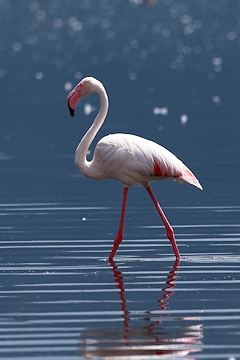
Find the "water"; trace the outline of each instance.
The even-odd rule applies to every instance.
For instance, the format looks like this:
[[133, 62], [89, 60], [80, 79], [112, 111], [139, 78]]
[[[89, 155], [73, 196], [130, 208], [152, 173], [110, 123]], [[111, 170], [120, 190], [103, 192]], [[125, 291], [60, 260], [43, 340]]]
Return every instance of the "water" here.
[[[239, 218], [239, 120], [239, 78], [239, 43], [238, 0], [233, 4], [228, 1], [158, 1], [150, 3], [138, 1], [104, 1], [96, 4], [91, 1], [74, 2], [70, 1], [15, 1], [4, 0], [0, 2], [1, 58], [0, 70], [1, 102], [0, 161], [1, 168], [0, 233], [0, 301], [0, 359], [179, 359], [240, 359], [239, 246], [240, 227]], [[131, 132], [157, 141], [178, 155], [195, 172], [205, 190], [168, 181], [154, 183], [152, 187], [174, 229], [182, 260], [177, 264], [163, 226], [145, 190], [141, 188], [130, 188], [126, 219], [125, 236], [112, 263], [107, 261], [118, 225], [122, 194], [122, 185], [110, 180], [96, 182], [81, 176], [74, 165], [73, 158], [76, 145], [96, 114], [99, 100], [93, 96], [82, 101], [76, 111], [76, 118], [71, 119], [67, 111], [66, 93], [84, 75], [97, 76], [106, 86], [110, 100], [109, 115], [97, 138], [112, 132]]]
[[[91, 188], [87, 198], [80, 191], [86, 181], [82, 176], [73, 177], [71, 172], [63, 174], [57, 190], [53, 185], [58, 181], [59, 175], [55, 168], [57, 161], [67, 165], [73, 159], [65, 158], [49, 158], [40, 171], [47, 176], [44, 196], [40, 199], [39, 185], [44, 183], [38, 171], [32, 174], [31, 182], [36, 190], [31, 194], [28, 187], [21, 196], [26, 202], [5, 201], [1, 203], [1, 309], [1, 358], [26, 359], [34, 358], [93, 359], [114, 358], [133, 359], [176, 358], [180, 357], [202, 359], [227, 359], [231, 356], [239, 357], [239, 256], [238, 252], [240, 228], [239, 221], [239, 206], [165, 206], [164, 210], [173, 223], [182, 259], [180, 263], [176, 263], [163, 227], [156, 214], [155, 210], [142, 189], [131, 189], [126, 221], [125, 238], [116, 255], [115, 263], [110, 264], [107, 260], [117, 226], [121, 199], [116, 196], [116, 189], [121, 193], [121, 187], [117, 183], [113, 190], [119, 204], [113, 202], [113, 193], [107, 200], [101, 191], [107, 187], [101, 181], [95, 193]], [[16, 178], [19, 171], [13, 159], [4, 159], [2, 163], [2, 170], [13, 169], [11, 177]], [[170, 183], [166, 185], [186, 193], [191, 187]], [[57, 193], [70, 182], [71, 187], [65, 197], [58, 198]], [[34, 159], [18, 159], [19, 167], [27, 172], [25, 165]], [[13, 180], [6, 179], [5, 188], [8, 194], [12, 193]], [[171, 204], [171, 190], [168, 195]]]

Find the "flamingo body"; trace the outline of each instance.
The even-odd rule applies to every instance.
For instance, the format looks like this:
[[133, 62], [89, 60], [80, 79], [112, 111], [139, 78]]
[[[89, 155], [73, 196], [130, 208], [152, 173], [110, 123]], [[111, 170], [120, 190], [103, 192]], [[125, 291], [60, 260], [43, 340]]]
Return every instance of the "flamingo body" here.
[[97, 178], [109, 178], [117, 180], [128, 186], [137, 185], [146, 187], [151, 181], [160, 180], [171, 178], [180, 182], [185, 182], [196, 186], [201, 189], [199, 182], [190, 170], [178, 158], [165, 148], [152, 141], [130, 134], [124, 134], [120, 133], [106, 136], [99, 141], [95, 149], [92, 164], [97, 170]]
[[95, 92], [99, 95], [100, 101], [100, 109], [92, 125], [83, 137], [76, 150], [75, 159], [75, 163], [82, 174], [93, 179], [105, 179], [110, 178], [120, 181], [124, 187], [122, 209], [119, 228], [109, 259], [112, 260], [123, 237], [124, 220], [128, 193], [128, 188], [133, 185], [144, 186], [148, 192], [166, 228], [167, 235], [172, 245], [176, 258], [180, 257], [173, 230], [159, 204], [150, 187], [150, 181], [162, 180], [167, 178], [171, 178], [180, 182], [185, 182], [193, 185], [202, 190], [202, 187], [195, 176], [186, 165], [173, 154], [165, 148], [154, 142], [135, 135], [118, 133], [103, 137], [97, 144], [91, 161], [87, 161], [86, 154], [88, 149], [106, 117], [108, 109], [108, 99], [107, 94], [101, 82], [91, 77], [86, 77], [68, 94], [67, 100], [70, 113], [73, 116], [77, 104], [82, 96], [87, 96]]

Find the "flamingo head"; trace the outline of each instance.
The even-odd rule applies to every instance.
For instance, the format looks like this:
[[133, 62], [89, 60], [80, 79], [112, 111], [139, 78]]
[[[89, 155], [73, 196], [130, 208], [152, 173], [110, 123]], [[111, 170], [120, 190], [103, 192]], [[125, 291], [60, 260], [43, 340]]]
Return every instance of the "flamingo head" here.
[[80, 81], [81, 82], [77, 84], [73, 90], [68, 94], [67, 99], [69, 111], [71, 116], [74, 116], [74, 111], [76, 108], [78, 102], [82, 96], [87, 96], [97, 91], [97, 87], [99, 86], [99, 81], [91, 77], [87, 77]]

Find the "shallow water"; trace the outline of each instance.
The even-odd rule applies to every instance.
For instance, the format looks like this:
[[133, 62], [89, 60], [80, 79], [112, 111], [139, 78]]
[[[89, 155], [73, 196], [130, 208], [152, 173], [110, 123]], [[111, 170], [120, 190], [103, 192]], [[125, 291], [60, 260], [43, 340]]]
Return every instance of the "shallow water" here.
[[[1, 100], [0, 141], [0, 302], [0, 359], [132, 359], [219, 359], [232, 360], [240, 358], [239, 244], [240, 236], [239, 165], [239, 99], [239, 35], [238, 2], [231, 3], [226, 0], [197, 1], [183, 0], [143, 1], [64, 1], [20, 1], [1, 0], [0, 5], [1, 56], [0, 75]], [[73, 160], [75, 147], [96, 114], [99, 105], [96, 96], [81, 100], [74, 119], [70, 118], [66, 103], [66, 94], [80, 78], [91, 74], [103, 81], [109, 94], [110, 104], [109, 115], [96, 139], [113, 132], [135, 133], [162, 144], [178, 155], [194, 172], [205, 190], [168, 181], [153, 183], [152, 188], [174, 229], [182, 260], [176, 262], [164, 228], [146, 191], [141, 188], [130, 188], [126, 217], [125, 236], [112, 263], [107, 260], [118, 225], [122, 196], [122, 185], [109, 180], [99, 182], [85, 178], [78, 173]], [[95, 139], [90, 151], [90, 158], [96, 143]]]
[[[0, 350], [1, 358], [24, 359], [40, 358], [53, 359], [59, 358], [68, 359], [151, 359], [160, 358], [173, 359], [181, 357], [188, 359], [227, 359], [231, 356], [240, 357], [239, 334], [240, 309], [239, 304], [239, 242], [240, 230], [238, 206], [165, 206], [165, 211], [173, 225], [182, 258], [180, 262], [176, 262], [162, 224], [155, 213], [154, 208], [142, 189], [132, 190], [127, 211], [125, 237], [112, 264], [107, 260], [118, 223], [121, 198], [121, 186], [117, 185], [113, 192], [119, 191], [117, 202], [113, 207], [113, 193], [108, 200], [101, 192], [101, 187], [105, 188], [105, 182], [99, 183], [100, 191], [93, 186], [87, 198], [81, 193], [81, 186], [85, 179], [67, 171], [62, 176], [58, 192], [68, 182], [72, 184], [66, 195], [59, 198], [52, 188], [58, 177], [58, 170], [53, 170], [57, 162], [64, 164], [73, 161], [68, 158], [45, 158], [46, 168], [41, 167], [41, 173], [49, 187], [45, 187], [46, 195], [41, 203], [36, 189], [36, 201], [32, 202], [34, 195], [27, 197], [28, 189], [19, 196], [27, 202], [1, 202], [2, 225], [0, 230], [1, 242], [1, 311]], [[31, 163], [32, 159], [2, 159], [2, 168], [7, 172], [11, 163], [18, 162], [23, 173], [25, 163]], [[168, 182], [166, 186], [187, 194], [191, 187]], [[12, 181], [6, 178], [6, 190], [12, 201], [16, 194], [11, 189]], [[42, 181], [37, 168], [31, 180], [36, 185]], [[168, 197], [170, 204], [175, 193], [169, 192]], [[164, 183], [158, 183], [159, 189], [164, 188]], [[72, 197], [79, 192], [79, 199]], [[196, 190], [200, 197], [204, 193]], [[30, 171], [25, 166], [25, 173]]]

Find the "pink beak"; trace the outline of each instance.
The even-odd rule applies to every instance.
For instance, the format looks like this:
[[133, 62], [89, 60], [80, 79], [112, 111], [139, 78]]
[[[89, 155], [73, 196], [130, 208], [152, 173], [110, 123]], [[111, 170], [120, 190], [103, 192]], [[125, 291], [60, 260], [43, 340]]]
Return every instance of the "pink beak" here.
[[67, 98], [69, 111], [71, 116], [73, 117], [74, 115], [74, 111], [76, 107], [78, 102], [80, 99], [81, 94], [79, 88], [75, 87], [68, 95]]

